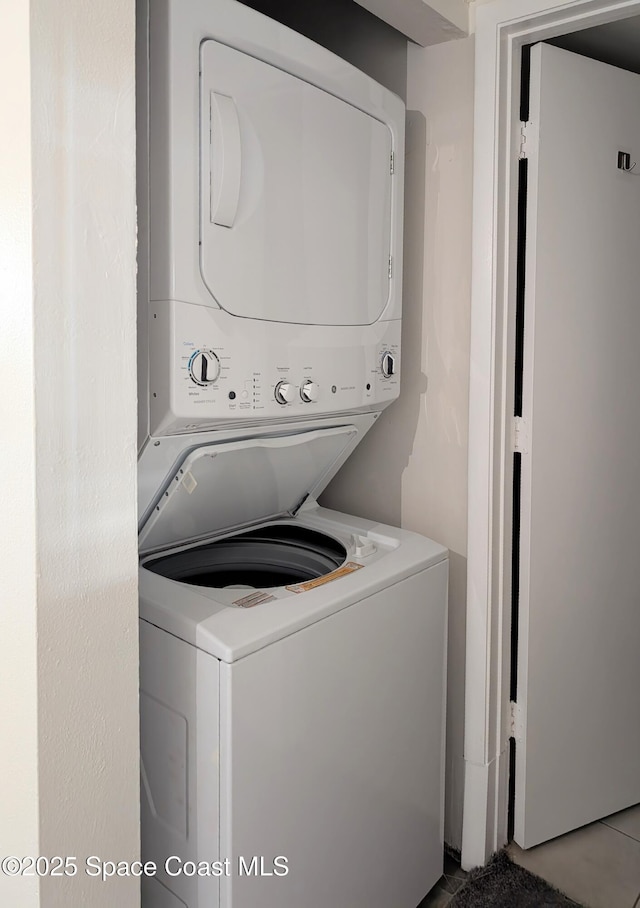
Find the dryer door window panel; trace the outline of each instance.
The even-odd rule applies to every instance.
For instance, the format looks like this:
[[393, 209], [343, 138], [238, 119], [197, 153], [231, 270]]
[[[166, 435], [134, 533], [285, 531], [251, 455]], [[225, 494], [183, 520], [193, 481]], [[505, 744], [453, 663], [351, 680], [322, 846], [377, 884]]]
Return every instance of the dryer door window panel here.
[[389, 263], [391, 230], [391, 172], [392, 134], [386, 125], [349, 104], [296, 77], [231, 48], [208, 39], [201, 47], [201, 269], [204, 282], [218, 304], [227, 312], [242, 317], [292, 323], [339, 325], [371, 324], [378, 319], [389, 302]]

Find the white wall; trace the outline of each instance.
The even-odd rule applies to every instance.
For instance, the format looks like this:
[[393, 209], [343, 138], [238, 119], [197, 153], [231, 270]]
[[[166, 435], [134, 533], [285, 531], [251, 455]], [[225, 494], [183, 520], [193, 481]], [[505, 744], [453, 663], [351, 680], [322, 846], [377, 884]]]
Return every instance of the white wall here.
[[408, 109], [403, 325], [402, 395], [382, 416], [321, 498], [325, 505], [421, 532], [447, 545], [450, 549], [449, 660], [445, 839], [451, 845], [460, 849], [462, 821], [466, 583], [467, 445], [470, 306], [471, 186], [473, 128], [473, 37], [423, 49], [410, 44], [408, 59]]
[[[0, 10], [0, 31], [3, 37], [3, 51], [0, 55], [0, 83], [13, 89], [0, 91], [0, 119], [4, 138], [0, 147], [0, 380], [4, 392], [0, 396], [0, 462], [3, 478], [0, 527], [0, 722], [2, 737], [0, 752], [0, 855], [38, 853], [38, 824], [36, 579], [35, 458], [33, 379], [32, 220], [29, 36], [29, 6], [22, 0], [3, 0]], [[38, 906], [38, 879], [13, 879], [0, 876], [0, 903], [20, 908]]]
[[135, 879], [104, 884], [88, 878], [82, 866], [86, 854], [130, 861], [138, 855], [137, 546], [135, 514], [136, 421], [135, 372], [134, 0], [30, 0], [4, 0], [0, 9], [3, 38], [1, 112], [5, 138], [0, 149], [0, 240], [2, 424], [3, 505], [0, 538], [2, 716], [0, 848], [1, 854], [77, 855], [80, 868], [76, 877], [40, 880], [40, 898], [36, 882], [0, 876], [0, 903], [17, 908], [39, 904], [69, 908], [132, 908], [140, 903]]

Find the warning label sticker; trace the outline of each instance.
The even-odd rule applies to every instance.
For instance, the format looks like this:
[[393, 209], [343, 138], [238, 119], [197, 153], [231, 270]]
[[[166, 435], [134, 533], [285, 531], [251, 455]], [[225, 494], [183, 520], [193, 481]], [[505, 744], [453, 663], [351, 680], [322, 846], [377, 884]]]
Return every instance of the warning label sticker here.
[[338, 579], [360, 569], [365, 565], [349, 562], [334, 571], [316, 579], [298, 584], [287, 586], [286, 589], [295, 593], [301, 593], [315, 588]]

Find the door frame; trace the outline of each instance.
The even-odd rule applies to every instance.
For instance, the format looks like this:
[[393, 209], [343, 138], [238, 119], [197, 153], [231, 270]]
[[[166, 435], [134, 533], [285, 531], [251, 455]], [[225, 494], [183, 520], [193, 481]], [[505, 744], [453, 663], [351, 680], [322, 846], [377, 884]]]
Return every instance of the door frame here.
[[468, 556], [464, 749], [465, 765], [462, 866], [466, 869], [485, 863], [489, 855], [507, 842], [510, 739], [517, 716], [511, 716], [509, 672], [511, 652], [511, 576], [512, 442], [515, 330], [515, 297], [520, 65], [522, 45], [640, 14], [640, 0], [494, 0], [475, 6], [476, 61], [475, 66], [473, 201], [468, 491]]

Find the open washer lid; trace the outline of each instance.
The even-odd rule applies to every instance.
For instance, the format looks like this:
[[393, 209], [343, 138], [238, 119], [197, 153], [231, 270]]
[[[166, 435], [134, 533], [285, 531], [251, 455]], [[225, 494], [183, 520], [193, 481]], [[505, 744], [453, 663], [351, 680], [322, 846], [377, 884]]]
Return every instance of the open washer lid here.
[[350, 452], [358, 434], [356, 426], [348, 425], [282, 436], [255, 438], [233, 442], [211, 443], [185, 452], [184, 458], [166, 479], [156, 504], [140, 530], [140, 551], [145, 554], [184, 543], [197, 541], [230, 530], [272, 518], [295, 514], [308, 495], [318, 496]]

